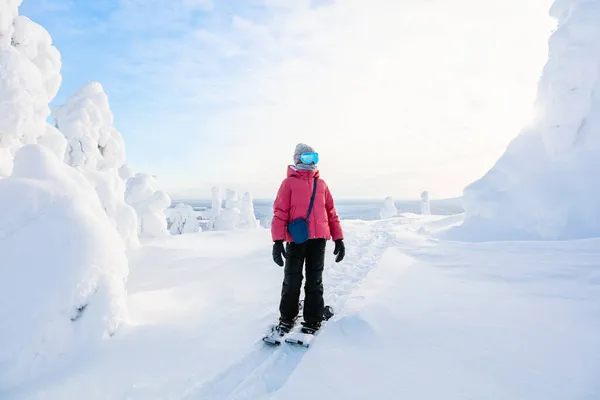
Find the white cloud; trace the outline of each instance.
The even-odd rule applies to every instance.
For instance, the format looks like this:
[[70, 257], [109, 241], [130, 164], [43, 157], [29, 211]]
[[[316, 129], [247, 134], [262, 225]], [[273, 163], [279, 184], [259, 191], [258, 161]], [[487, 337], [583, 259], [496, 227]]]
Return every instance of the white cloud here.
[[[276, 187], [298, 141], [312, 143], [322, 154], [323, 175], [341, 192], [362, 197], [387, 195], [416, 197], [425, 188], [435, 196], [458, 195], [465, 185], [485, 173], [527, 120], [537, 81], [546, 55], [546, 40], [551, 25], [547, 13], [551, 0], [510, 0], [501, 2], [474, 0], [439, 1], [341, 0], [314, 8], [309, 1], [262, 0], [247, 8], [237, 9], [232, 18], [224, 3], [216, 2], [211, 17], [199, 26], [190, 25], [178, 36], [144, 40], [135, 51], [153, 84], [169, 87], [197, 122], [188, 128], [199, 132], [196, 147], [203, 157], [190, 158], [190, 167], [202, 171], [204, 181], [228, 181], [247, 182]], [[201, 169], [209, 162], [211, 169]]]

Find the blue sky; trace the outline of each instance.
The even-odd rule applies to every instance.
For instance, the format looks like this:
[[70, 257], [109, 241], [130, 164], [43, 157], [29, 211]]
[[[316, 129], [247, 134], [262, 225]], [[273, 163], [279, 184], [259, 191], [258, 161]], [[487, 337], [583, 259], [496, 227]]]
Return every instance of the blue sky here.
[[521, 127], [531, 120], [535, 86], [546, 56], [546, 42], [551, 24], [546, 14], [551, 0], [509, 0], [500, 3], [490, 0], [422, 1], [360, 0], [24, 0], [19, 12], [47, 28], [63, 58], [63, 85], [54, 103], [59, 104], [87, 82], [97, 80], [105, 87], [115, 118], [115, 124], [126, 140], [128, 159], [134, 170], [154, 173], [173, 196], [206, 197], [213, 184], [253, 191], [256, 197], [273, 197], [296, 143], [309, 142], [321, 153], [323, 174], [339, 197], [375, 198], [390, 195], [402, 198], [417, 198], [422, 190], [430, 190], [433, 197], [454, 196], [489, 169]]

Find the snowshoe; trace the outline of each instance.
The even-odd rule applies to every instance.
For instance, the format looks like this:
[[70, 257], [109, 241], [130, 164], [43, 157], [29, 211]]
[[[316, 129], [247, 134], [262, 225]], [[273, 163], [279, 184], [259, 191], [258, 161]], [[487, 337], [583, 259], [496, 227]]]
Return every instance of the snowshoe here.
[[294, 326], [295, 321], [289, 322], [280, 320], [278, 324], [270, 326], [268, 331], [262, 339], [265, 342], [272, 345], [277, 345], [281, 344], [282, 338], [289, 333]]
[[[302, 327], [299, 332], [293, 332], [286, 336], [285, 341], [286, 343], [294, 345], [299, 345], [307, 348], [311, 346], [311, 345], [318, 333], [322, 328], [323, 323], [310, 324], [302, 321]], [[334, 314], [332, 306], [326, 306], [324, 312], [323, 318], [323, 322], [329, 321]]]

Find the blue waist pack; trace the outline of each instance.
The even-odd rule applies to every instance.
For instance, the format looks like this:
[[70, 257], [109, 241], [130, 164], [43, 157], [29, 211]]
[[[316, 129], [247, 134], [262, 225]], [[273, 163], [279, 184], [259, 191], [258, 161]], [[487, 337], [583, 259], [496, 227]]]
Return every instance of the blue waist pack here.
[[309, 240], [310, 236], [308, 224], [308, 221], [312, 211], [316, 194], [317, 186], [317, 177], [314, 180], [314, 186], [312, 196], [310, 202], [308, 213], [306, 218], [298, 218], [288, 223], [287, 229], [294, 243], [300, 244], [305, 242]]

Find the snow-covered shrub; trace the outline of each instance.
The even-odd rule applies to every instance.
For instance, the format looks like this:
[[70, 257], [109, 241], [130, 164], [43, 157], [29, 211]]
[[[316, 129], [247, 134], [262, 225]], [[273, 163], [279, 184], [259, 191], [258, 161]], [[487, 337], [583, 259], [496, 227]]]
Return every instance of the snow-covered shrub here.
[[13, 175], [0, 181], [0, 344], [0, 393], [4, 389], [52, 369], [57, 358], [73, 347], [87, 345], [115, 333], [126, 314], [126, 295], [125, 284], [128, 273], [128, 264], [123, 241], [103, 210], [94, 189], [80, 173], [62, 162], [46, 148], [38, 145], [29, 145], [18, 150], [15, 157]]
[[125, 172], [122, 168], [125, 164], [125, 144], [120, 134], [113, 126], [113, 115], [109, 105], [108, 98], [100, 84], [93, 82], [83, 87], [63, 105], [55, 108], [53, 112], [57, 127], [68, 140], [68, 148], [64, 159], [68, 164], [82, 171], [95, 188], [106, 212], [128, 244], [133, 245], [137, 244], [137, 216], [134, 210], [125, 203], [125, 182], [120, 176]]
[[168, 209], [169, 231], [171, 235], [177, 235], [189, 233], [195, 233], [201, 230], [196, 213], [192, 206], [180, 203], [175, 206], [175, 207]]
[[127, 187], [125, 195], [126, 203], [134, 208], [138, 217], [138, 231], [140, 235], [150, 237], [159, 237], [168, 235], [167, 222], [165, 211], [170, 205], [171, 201], [168, 195], [161, 191], [156, 190], [156, 178], [147, 174], [139, 173], [127, 181]]
[[241, 201], [240, 217], [239, 228], [244, 229], [256, 229], [260, 227], [260, 223], [257, 219], [255, 215], [253, 197], [251, 193], [247, 192], [244, 196]]
[[384, 201], [383, 206], [380, 210], [380, 218], [383, 219], [390, 218], [395, 216], [399, 213], [395, 205], [394, 199], [391, 197], [387, 197]]
[[17, 15], [20, 1], [4, 0], [0, 2], [0, 178], [10, 175], [15, 152], [25, 144], [39, 143], [50, 148], [58, 157], [63, 158], [66, 142], [55, 130], [49, 127], [46, 120], [50, 113], [48, 104], [55, 96], [61, 81], [60, 71], [61, 65], [60, 54], [52, 45], [50, 36], [44, 28], [26, 18]]
[[424, 215], [431, 215], [430, 200], [428, 191], [424, 191], [421, 195], [421, 214]]
[[455, 231], [457, 235], [481, 239], [564, 239], [600, 236], [600, 186], [596, 183], [600, 174], [600, 45], [600, 2], [581, 0], [556, 0], [550, 12], [558, 21], [558, 27], [549, 40], [549, 57], [539, 84], [536, 103], [537, 119], [512, 142], [496, 165], [482, 178], [465, 189], [464, 198], [466, 217], [463, 226]]

